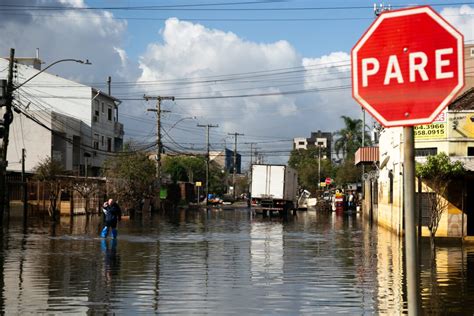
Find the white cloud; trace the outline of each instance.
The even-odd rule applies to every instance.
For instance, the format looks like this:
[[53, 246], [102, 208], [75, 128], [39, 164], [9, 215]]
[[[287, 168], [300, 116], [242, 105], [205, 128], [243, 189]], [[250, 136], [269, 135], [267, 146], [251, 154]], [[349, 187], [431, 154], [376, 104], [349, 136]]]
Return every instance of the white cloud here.
[[459, 7], [452, 7], [446, 8], [441, 11], [441, 15], [445, 18], [456, 28], [464, 35], [464, 41], [474, 41], [474, 8], [468, 5], [464, 5]]
[[[147, 93], [180, 96], [211, 96], [276, 93], [276, 96], [197, 100], [187, 101], [180, 100], [176, 103], [189, 115], [197, 115], [203, 121], [219, 124], [224, 133], [239, 132], [248, 135], [272, 136], [288, 139], [299, 136], [308, 137], [311, 131], [322, 130], [333, 131], [340, 127], [339, 116], [344, 115], [359, 115], [360, 109], [351, 98], [350, 89], [329, 92], [298, 94], [277, 94], [281, 92], [308, 89], [325, 89], [349, 84], [347, 78], [350, 74], [349, 57], [347, 53], [339, 52], [313, 59], [301, 57], [290, 43], [284, 40], [271, 43], [259, 43], [247, 41], [230, 32], [207, 28], [201, 25], [172, 18], [166, 21], [165, 27], [159, 32], [163, 39], [149, 45], [139, 61], [139, 66], [142, 72], [139, 81], [159, 81], [168, 80], [148, 89]], [[191, 85], [180, 84], [169, 84], [169, 80], [188, 78], [199, 80], [211, 77], [215, 79]], [[217, 79], [236, 78], [235, 74], [250, 73], [239, 80], [229, 81], [220, 81]], [[272, 76], [266, 76], [261, 70], [272, 70]], [[224, 74], [234, 74], [228, 77], [216, 77]]]
[[[104, 82], [109, 74], [113, 77], [121, 75], [121, 58], [120, 51], [116, 49], [122, 47], [123, 38], [127, 29], [127, 23], [113, 19], [113, 15], [106, 11], [77, 11], [73, 10], [57, 11], [31, 11], [25, 10], [17, 15], [10, 15], [0, 12], [0, 30], [2, 37], [0, 44], [0, 55], [7, 56], [10, 48], [15, 48], [17, 57], [34, 57], [36, 47], [40, 49], [40, 58], [47, 64], [59, 59], [67, 58], [88, 59], [92, 62], [93, 66], [82, 66], [69, 63], [62, 63], [49, 70], [53, 73], [59, 73], [66, 77], [87, 82]], [[84, 0], [37, 0], [23, 3], [31, 6], [36, 4], [41, 5], [85, 7]], [[23, 4], [21, 0], [13, 4]]]

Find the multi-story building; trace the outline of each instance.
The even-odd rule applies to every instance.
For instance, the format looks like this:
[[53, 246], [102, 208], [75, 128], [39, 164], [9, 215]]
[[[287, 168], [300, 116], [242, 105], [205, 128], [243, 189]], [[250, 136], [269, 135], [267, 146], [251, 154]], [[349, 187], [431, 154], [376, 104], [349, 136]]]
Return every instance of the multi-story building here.
[[[222, 151], [212, 151], [209, 153], [210, 161], [214, 161], [216, 163], [223, 169], [230, 173], [233, 173], [234, 167], [234, 151], [226, 148]], [[238, 152], [236, 155], [236, 173], [239, 174], [241, 173], [241, 156]]]
[[316, 132], [312, 132], [310, 138], [294, 138], [293, 143], [293, 150], [303, 149], [318, 148], [325, 149], [321, 153], [321, 158], [327, 159], [332, 157], [331, 156], [332, 134], [329, 132], [322, 132], [319, 130]]
[[[16, 171], [21, 170], [22, 148], [26, 149], [25, 169], [30, 172], [42, 161], [48, 157], [52, 157], [60, 161], [65, 169], [77, 175], [98, 176], [104, 160], [112, 153], [122, 148], [124, 131], [123, 126], [118, 120], [118, 108], [120, 101], [104, 92], [88, 86], [45, 72], [41, 72], [41, 61], [37, 58], [18, 58], [15, 65], [16, 73], [15, 85], [19, 85], [33, 76], [38, 75], [14, 92], [14, 106], [17, 110], [10, 128], [10, 140], [8, 150], [8, 170]], [[0, 78], [6, 78], [9, 60], [0, 58]]]

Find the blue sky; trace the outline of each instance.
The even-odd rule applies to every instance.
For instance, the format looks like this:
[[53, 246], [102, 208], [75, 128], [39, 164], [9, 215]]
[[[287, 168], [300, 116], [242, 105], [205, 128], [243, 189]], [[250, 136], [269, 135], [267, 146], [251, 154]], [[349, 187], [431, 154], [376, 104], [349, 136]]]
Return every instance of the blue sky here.
[[[204, 150], [204, 130], [195, 124], [220, 124], [211, 134], [211, 148], [217, 150], [232, 146], [234, 139], [227, 134], [236, 132], [246, 134], [238, 139], [249, 158], [250, 142], [267, 154], [267, 162], [285, 162], [294, 137], [309, 137], [311, 132], [319, 130], [334, 132], [342, 127], [341, 115], [361, 118], [361, 107], [351, 98], [350, 73], [350, 50], [374, 19], [373, 2], [350, 0], [316, 1], [300, 0], [278, 1], [229, 0], [115, 0], [3, 0], [0, 9], [0, 51], [6, 56], [10, 47], [15, 47], [18, 56], [32, 56], [36, 48], [40, 48], [40, 57], [47, 64], [62, 58], [88, 58], [94, 65], [87, 67], [62, 63], [52, 68], [51, 72], [104, 90], [107, 76], [112, 76], [112, 94], [125, 101], [120, 106], [121, 119], [125, 125], [126, 137], [140, 143], [151, 142], [155, 137], [155, 117], [145, 110], [155, 104], [142, 101], [143, 94], [177, 96], [176, 102], [164, 102], [163, 107], [173, 112], [163, 116], [164, 131], [180, 121], [164, 138], [170, 150], [181, 151]], [[399, 0], [388, 3], [395, 9], [409, 5], [431, 5], [464, 34], [467, 44], [474, 44], [474, 1], [439, 0], [411, 2]], [[170, 10], [150, 10], [149, 6], [175, 6]], [[140, 6], [148, 6], [147, 10], [136, 10]], [[112, 9], [126, 6], [125, 10]], [[45, 11], [44, 6], [53, 7]]]
[[[349, 51], [357, 40], [374, 20], [373, 1], [336, 0], [326, 1], [289, 0], [262, 4], [223, 6], [209, 8], [223, 8], [236, 9], [240, 8], [257, 9], [307, 8], [306, 10], [282, 11], [196, 11], [171, 10], [161, 13], [154, 12], [150, 13], [144, 12], [137, 13], [121, 12], [115, 13], [119, 17], [123, 17], [165, 19], [171, 17], [176, 17], [182, 20], [197, 22], [207, 27], [235, 33], [244, 39], [257, 42], [272, 42], [283, 39], [289, 41], [303, 56], [318, 56], [337, 51]], [[148, 43], [156, 41], [159, 35], [158, 31], [164, 27], [164, 21], [135, 20], [129, 19], [130, 41], [127, 49], [131, 55], [138, 56], [144, 49]], [[425, 5], [432, 5], [439, 12], [450, 3], [474, 3], [470, 1], [424, 1], [395, 1], [385, 2], [386, 7], [390, 4], [393, 8], [403, 7], [408, 4]], [[236, 1], [159, 1], [160, 5], [176, 5], [194, 3], [227, 3]], [[247, 19], [251, 20], [268, 19], [295, 19], [291, 21], [208, 21], [208, 19]], [[117, 3], [140, 5], [155, 5], [158, 1], [113, 1]], [[89, 3], [97, 5], [101, 1], [92, 1]]]

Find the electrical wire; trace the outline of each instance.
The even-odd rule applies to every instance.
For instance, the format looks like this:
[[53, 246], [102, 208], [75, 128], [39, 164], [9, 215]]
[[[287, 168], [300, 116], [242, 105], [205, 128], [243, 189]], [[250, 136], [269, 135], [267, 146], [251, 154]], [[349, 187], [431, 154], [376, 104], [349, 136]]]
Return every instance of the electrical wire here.
[[[186, 11], [335, 11], [362, 10], [373, 9], [373, 6], [340, 6], [312, 7], [308, 6], [302, 7], [267, 7], [261, 8], [249, 7], [221, 8], [215, 8], [215, 6], [226, 6], [248, 4], [255, 4], [272, 3], [277, 1], [256, 1], [254, 2], [215, 3], [203, 4], [204, 3], [196, 4], [170, 5], [154, 6], [133, 6], [111, 7], [84, 7], [62, 6], [36, 6], [20, 5], [6, 4], [0, 5], [1, 11], [15, 11], [19, 10], [40, 11], [51, 11], [55, 10], [60, 11], [89, 11], [93, 10], [106, 11]], [[431, 3], [430, 6], [455, 6], [473, 4], [470, 0], [469, 2]], [[401, 4], [397, 5], [392, 5], [393, 8], [404, 8], [412, 6], [414, 4]]]
[[[31, 120], [37, 124], [51, 132], [53, 135], [57, 136], [71, 144], [74, 144], [72, 139], [68, 138], [64, 134], [57, 131], [51, 128], [44, 123], [39, 120], [34, 116], [23, 109], [24, 105], [20, 102], [16, 100], [15, 109], [25, 116], [27, 118]], [[95, 148], [91, 146], [81, 143], [80, 147], [85, 150], [90, 150], [95, 151], [107, 156], [127, 155], [134, 154], [138, 152], [142, 152], [147, 150], [156, 146], [156, 143], [153, 143], [146, 146], [133, 151], [123, 152], [111, 152]]]

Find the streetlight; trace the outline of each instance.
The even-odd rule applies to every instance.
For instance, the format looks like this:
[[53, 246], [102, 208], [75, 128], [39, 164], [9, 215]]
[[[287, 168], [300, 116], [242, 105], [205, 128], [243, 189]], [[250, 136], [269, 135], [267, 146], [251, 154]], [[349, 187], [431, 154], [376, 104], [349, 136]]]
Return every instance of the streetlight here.
[[63, 62], [75, 62], [87, 65], [91, 65], [92, 64], [87, 58], [85, 61], [77, 59], [62, 59], [54, 62], [49, 65], [19, 85], [15, 86], [13, 90], [19, 89], [21, 87], [39, 75], [48, 69], [57, 64]]
[[167, 131], [168, 132], [170, 132], [176, 125], [182, 121], [187, 119], [191, 119], [195, 120], [196, 118], [196, 116], [191, 116], [193, 117], [185, 117], [180, 119], [173, 124]]

